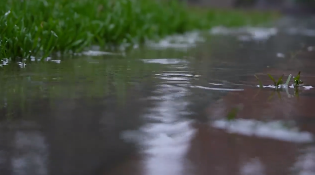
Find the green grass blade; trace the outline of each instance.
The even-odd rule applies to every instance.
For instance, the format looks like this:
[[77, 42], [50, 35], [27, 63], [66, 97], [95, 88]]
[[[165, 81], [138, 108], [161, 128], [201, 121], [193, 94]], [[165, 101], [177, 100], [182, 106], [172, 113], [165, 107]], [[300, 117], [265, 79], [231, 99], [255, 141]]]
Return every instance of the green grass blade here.
[[282, 75], [278, 80], [276, 85], [278, 86], [282, 84], [283, 84], [283, 76], [285, 75]]
[[235, 108], [231, 109], [227, 115], [227, 120], [230, 121], [235, 119], [239, 110], [236, 106]]
[[288, 86], [292, 76], [291, 73], [288, 77], [288, 79], [286, 81], [285, 85]]
[[276, 84], [276, 80], [269, 74], [267, 74], [271, 80], [272, 80], [274, 84]]
[[257, 80], [259, 83], [259, 87], [262, 88], [263, 88], [263, 85], [261, 81], [258, 77], [257, 75], [254, 75]]

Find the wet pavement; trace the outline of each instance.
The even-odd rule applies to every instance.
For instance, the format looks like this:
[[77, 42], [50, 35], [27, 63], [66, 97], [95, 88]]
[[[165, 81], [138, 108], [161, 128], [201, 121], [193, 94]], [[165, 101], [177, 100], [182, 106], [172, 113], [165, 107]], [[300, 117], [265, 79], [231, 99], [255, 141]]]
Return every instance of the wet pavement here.
[[[110, 55], [99, 52], [87, 52], [72, 59], [52, 58], [61, 61], [31, 62], [24, 67], [10, 63], [0, 69], [0, 174], [9, 175], [147, 175], [203, 175], [207, 174], [222, 175], [315, 175], [315, 150], [314, 143], [315, 125], [314, 90], [315, 82], [315, 31], [307, 20], [285, 18], [268, 28], [252, 28], [228, 29], [221, 27], [214, 28], [205, 34], [190, 33], [185, 36], [170, 37], [158, 43], [149, 43], [147, 47], [134, 49], [126, 54]], [[278, 79], [284, 73], [284, 82], [290, 74], [295, 75], [300, 71], [304, 85], [298, 89], [284, 88], [277, 91], [273, 88], [266, 87], [261, 90], [254, 75], [258, 76], [264, 86], [273, 85], [267, 73]]]

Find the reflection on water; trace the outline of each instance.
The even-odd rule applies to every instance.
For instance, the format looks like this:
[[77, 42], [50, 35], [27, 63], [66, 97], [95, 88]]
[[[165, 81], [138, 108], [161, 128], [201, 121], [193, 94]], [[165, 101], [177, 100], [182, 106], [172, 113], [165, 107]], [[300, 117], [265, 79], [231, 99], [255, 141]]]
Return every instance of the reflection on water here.
[[254, 158], [248, 162], [244, 163], [245, 164], [241, 167], [240, 172], [240, 174], [245, 175], [254, 175], [252, 174], [261, 175], [265, 175], [264, 168], [265, 168], [264, 166], [259, 159], [255, 158]]
[[[190, 121], [184, 118], [187, 113], [186, 109], [189, 103], [185, 98], [189, 90], [186, 88], [170, 84], [166, 84], [157, 86], [158, 90], [154, 92], [156, 101], [155, 106], [146, 113], [143, 117], [155, 122], [147, 124], [139, 129], [149, 137], [141, 142], [144, 147], [144, 152], [146, 155], [144, 167], [145, 171], [144, 174], [151, 175], [169, 174], [180, 175], [184, 173], [184, 168], [185, 164], [184, 159], [184, 153], [187, 151], [188, 143], [194, 131], [190, 126]], [[183, 74], [177, 73], [176, 74], [168, 73], [161, 74], [161, 78], [167, 82], [183, 80], [189, 83], [188, 78], [182, 78], [185, 77], [193, 77], [190, 74], [183, 72]], [[164, 75], [173, 75], [173, 77], [167, 77]], [[155, 62], [160, 63], [157, 59]]]
[[[201, 35], [195, 33], [187, 34], [187, 38], [178, 36], [167, 38], [156, 46], [160, 49], [152, 49], [153, 43], [146, 48], [134, 49], [124, 56], [103, 52], [90, 51], [73, 59], [56, 59], [58, 64], [51, 62], [29, 63], [22, 69], [12, 63], [1, 67], [0, 75], [0, 174], [11, 175], [99, 175], [103, 174], [116, 175], [188, 175], [192, 174], [201, 175], [211, 174], [226, 175], [236, 174], [245, 175], [314, 174], [315, 163], [313, 146], [315, 130], [314, 107], [314, 88], [315, 82], [313, 52], [310, 47], [315, 45], [315, 39], [305, 35], [287, 32], [282, 25], [269, 28], [244, 28], [236, 30], [216, 28], [213, 36], [207, 40], [200, 39]], [[270, 98], [276, 91], [272, 88], [258, 88], [254, 74], [258, 75], [264, 85], [272, 84], [266, 73], [276, 76], [294, 74], [301, 70], [305, 86], [296, 93], [293, 88], [287, 88]], [[227, 118], [231, 110], [241, 106], [233, 118]], [[289, 53], [303, 49], [293, 60]], [[186, 49], [171, 49], [179, 46]]]
[[165, 64], [176, 64], [183, 63], [187, 62], [185, 60], [177, 59], [145, 59], [141, 60], [144, 61], [146, 63], [150, 63]]
[[219, 88], [206, 87], [200, 86], [191, 86], [191, 88], [197, 88], [211, 90], [226, 91], [242, 91], [245, 89], [233, 89]]
[[248, 136], [263, 137], [275, 139], [283, 141], [288, 141], [302, 143], [306, 142], [311, 142], [313, 141], [313, 137], [311, 133], [307, 132], [299, 132], [297, 127], [291, 126], [286, 126], [286, 124], [280, 121], [264, 122], [257, 121], [253, 120], [239, 119], [238, 119], [231, 121], [221, 120], [217, 120], [213, 122], [212, 126], [216, 128], [224, 129], [228, 132], [231, 133], [235, 133]]
[[48, 174], [47, 170], [47, 165], [48, 149], [43, 136], [38, 131], [34, 131], [24, 132], [18, 131], [14, 133], [13, 142], [13, 152], [14, 156], [12, 158], [11, 162], [13, 174], [18, 175], [30, 174], [39, 175], [44, 175]]
[[301, 151], [301, 155], [298, 156], [297, 161], [294, 165], [292, 169], [293, 171], [294, 172], [299, 175], [305, 175], [314, 174], [315, 170], [315, 158], [314, 147], [312, 147], [302, 150]]

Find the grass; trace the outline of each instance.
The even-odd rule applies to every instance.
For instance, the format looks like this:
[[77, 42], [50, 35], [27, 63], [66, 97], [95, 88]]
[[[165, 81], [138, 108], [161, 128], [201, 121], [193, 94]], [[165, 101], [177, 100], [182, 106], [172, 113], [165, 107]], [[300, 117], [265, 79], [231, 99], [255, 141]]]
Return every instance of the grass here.
[[259, 87], [262, 88], [263, 88], [263, 85], [261, 81], [258, 77], [257, 75], [254, 75], [257, 80], [259, 83]]
[[[284, 75], [283, 75], [276, 81], [274, 77], [272, 75], [268, 74], [267, 74], [269, 78], [273, 81], [275, 87], [275, 91], [271, 92], [273, 93], [268, 97], [268, 100], [271, 100], [273, 97], [275, 92], [278, 94], [279, 99], [281, 99], [281, 95], [279, 92], [279, 90], [285, 90], [289, 98], [295, 96], [298, 98], [299, 98], [299, 88], [302, 84], [303, 86], [303, 82], [300, 78], [301, 72], [300, 70], [297, 75], [298, 76], [293, 77], [293, 79], [294, 95], [291, 95], [288, 90], [290, 81], [291, 81], [292, 74], [289, 75], [284, 85], [282, 80]], [[263, 88], [262, 82], [257, 75], [254, 75], [257, 80], [259, 83], [259, 87], [262, 88]], [[259, 92], [258, 90], [258, 93], [254, 96], [257, 96]]]
[[300, 70], [295, 78], [294, 76], [294, 86], [297, 87], [301, 85], [302, 83], [303, 85], [303, 82], [300, 78], [301, 71]]
[[284, 75], [281, 76], [278, 80], [277, 82], [274, 78], [272, 78], [274, 77], [269, 74], [267, 74], [269, 78], [273, 81], [275, 88], [278, 89], [280, 85], [281, 86], [283, 84], [283, 80], [282, 80]]
[[184, 32], [196, 29], [208, 29], [215, 25], [234, 26], [249, 25], [253, 25], [268, 21], [276, 17], [275, 13], [250, 12], [209, 10], [186, 7], [186, 4], [177, 1], [135, 0], [78, 0], [74, 1], [62, 0], [39, 0], [35, 1], [29, 0], [18, 1], [14, 0], [1, 0], [0, 5], [0, 60], [7, 57], [13, 61], [21, 61], [22, 58], [28, 58], [35, 56], [43, 58], [57, 52], [63, 53], [69, 53], [78, 52], [92, 45], [99, 45], [101, 46], [142, 43], [147, 40], [156, 39], [167, 35]]
[[[268, 76], [272, 81], [274, 83], [275, 89], [282, 88], [283, 82], [283, 76], [285, 75], [283, 75], [276, 81], [274, 77], [272, 75], [268, 74], [267, 74]], [[296, 88], [302, 85], [303, 83], [303, 82], [300, 78], [301, 71], [299, 71], [297, 75], [298, 76], [293, 77], [294, 82], [293, 85]], [[254, 75], [257, 80], [259, 83], [259, 87], [262, 88], [263, 88], [263, 86], [262, 82], [257, 75]], [[289, 85], [292, 75], [290, 74], [287, 79], [285, 83], [286, 86], [290, 86]]]

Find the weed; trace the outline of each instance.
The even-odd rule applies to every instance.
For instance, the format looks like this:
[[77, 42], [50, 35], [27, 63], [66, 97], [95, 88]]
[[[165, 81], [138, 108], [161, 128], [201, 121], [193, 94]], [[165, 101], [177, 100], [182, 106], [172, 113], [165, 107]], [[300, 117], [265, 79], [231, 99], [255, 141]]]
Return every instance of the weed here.
[[283, 80], [282, 80], [284, 75], [281, 76], [278, 80], [277, 82], [270, 74], [267, 74], [269, 77], [273, 82], [276, 89], [278, 89], [280, 85], [281, 86], [283, 84]]
[[301, 85], [302, 83], [303, 85], [303, 81], [300, 79], [300, 75], [301, 71], [300, 70], [295, 78], [294, 76], [294, 86], [297, 87]]
[[[279, 99], [281, 99], [281, 95], [278, 90], [280, 89], [278, 88], [284, 88], [289, 98], [293, 97], [293, 95], [290, 94], [288, 90], [290, 81], [292, 76], [291, 73], [288, 77], [286, 81], [285, 86], [281, 85], [283, 84], [283, 80], [282, 80], [284, 75], [281, 76], [277, 81], [269, 74], [267, 74], [272, 81], [273, 81], [276, 91], [271, 92], [273, 93], [268, 97], [268, 101], [269, 100], [273, 98], [275, 92], [278, 94]], [[300, 78], [301, 71], [299, 71], [296, 77], [294, 77], [294, 96], [297, 96], [298, 99], [299, 97], [299, 88], [298, 88], [303, 82]], [[263, 87], [262, 83], [258, 77], [257, 75], [254, 75], [259, 82], [259, 87], [261, 88]], [[254, 97], [254, 98], [258, 95], [259, 91], [258, 92]]]
[[259, 87], [262, 88], [263, 88], [263, 85], [261, 81], [258, 77], [257, 75], [254, 75], [257, 80], [259, 83]]
[[236, 108], [232, 108], [227, 115], [227, 120], [230, 121], [235, 119], [237, 115], [238, 111], [239, 113], [239, 108], [235, 107]]
[[[276, 89], [281, 88], [282, 88], [283, 80], [283, 76], [285, 75], [283, 75], [276, 81], [274, 78], [274, 77], [269, 74], [267, 74], [268, 76], [273, 82]], [[296, 77], [292, 77], [294, 78], [294, 84], [293, 84], [295, 88], [299, 87], [299, 86], [304, 83], [303, 82], [300, 78], [301, 71], [299, 71]], [[285, 86], [288, 87], [291, 80], [292, 75], [290, 74], [287, 79], [285, 83]], [[262, 88], [263, 88], [263, 85], [261, 81], [258, 77], [257, 75], [254, 75], [257, 80], [259, 83], [259, 87]]]

